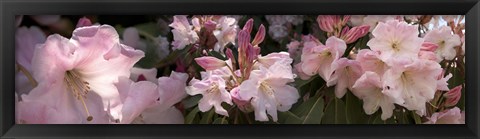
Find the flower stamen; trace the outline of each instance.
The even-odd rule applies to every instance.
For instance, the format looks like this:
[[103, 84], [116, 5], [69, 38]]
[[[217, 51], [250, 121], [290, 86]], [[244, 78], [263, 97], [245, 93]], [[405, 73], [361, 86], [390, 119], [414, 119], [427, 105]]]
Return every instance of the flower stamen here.
[[65, 75], [65, 80], [68, 89], [69, 88], [71, 90], [72, 94], [75, 98], [81, 102], [87, 114], [87, 121], [92, 121], [93, 119], [92, 115], [90, 114], [85, 102], [84, 99], [86, 99], [86, 96], [90, 90], [90, 88], [89, 83], [81, 79], [81, 75], [80, 77], [77, 72], [70, 70], [72, 71], [67, 71]]

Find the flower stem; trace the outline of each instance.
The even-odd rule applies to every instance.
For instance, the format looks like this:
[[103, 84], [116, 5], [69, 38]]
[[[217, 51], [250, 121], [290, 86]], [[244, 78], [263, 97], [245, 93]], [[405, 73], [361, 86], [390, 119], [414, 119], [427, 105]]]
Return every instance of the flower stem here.
[[235, 73], [231, 67], [227, 64], [228, 69], [229, 69], [232, 74], [233, 78], [237, 85], [241, 84], [240, 83], [238, 80], [238, 78], [235, 74]]

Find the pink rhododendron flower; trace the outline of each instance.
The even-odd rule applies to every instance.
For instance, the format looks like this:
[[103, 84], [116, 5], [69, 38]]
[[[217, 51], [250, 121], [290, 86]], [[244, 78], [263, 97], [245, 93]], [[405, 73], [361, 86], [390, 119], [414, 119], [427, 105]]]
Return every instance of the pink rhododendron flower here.
[[186, 89], [186, 83], [188, 79], [188, 74], [176, 72], [172, 71], [171, 75], [168, 77], [160, 77], [157, 82], [158, 86], [158, 92], [159, 96], [155, 104], [146, 109], [142, 112], [140, 116], [135, 119], [133, 123], [154, 124], [184, 124], [184, 118], [182, 114], [174, 105], [179, 102], [187, 96]]
[[295, 56], [300, 55], [301, 49], [299, 49], [299, 48], [301, 44], [299, 41], [293, 40], [295, 41], [293, 41], [288, 44], [287, 43], [288, 52], [292, 58], [297, 57]]
[[451, 106], [455, 106], [459, 101], [461, 97], [461, 95], [462, 85], [458, 85], [460, 86], [457, 86], [452, 89], [443, 95], [446, 99], [445, 102], [445, 106], [449, 107]]
[[433, 61], [418, 59], [412, 62], [406, 61], [398, 61], [394, 63], [394, 66], [385, 72], [385, 74], [383, 77], [383, 83], [384, 93], [393, 97], [396, 103], [405, 107], [410, 110], [415, 110], [418, 115], [422, 116], [425, 114], [426, 110], [425, 104], [434, 98], [434, 95], [437, 89], [437, 77], [442, 71], [442, 70], [439, 64]]
[[[15, 59], [17, 63], [23, 67], [26, 72], [32, 73], [32, 69], [31, 64], [34, 51], [35, 50], [35, 46], [45, 42], [46, 38], [45, 34], [37, 27], [33, 26], [29, 28], [25, 27], [21, 27], [16, 30], [15, 39]], [[34, 87], [27, 77], [24, 72], [17, 72], [15, 76], [15, 89], [17, 93], [22, 94], [27, 94]]]
[[[52, 122], [65, 123], [102, 123], [104, 119], [103, 113], [107, 110], [112, 119], [117, 120], [121, 118], [123, 104], [122, 98], [115, 85], [119, 77], [129, 77], [130, 70], [137, 61], [144, 56], [143, 52], [119, 43], [119, 37], [114, 28], [108, 25], [77, 28], [74, 32], [71, 39], [67, 39], [56, 34], [49, 36], [44, 44], [37, 46], [32, 61], [33, 76], [40, 84], [28, 94], [21, 97], [24, 104], [19, 106], [20, 111], [28, 111], [33, 108], [26, 106], [30, 104], [38, 103], [37, 107], [42, 107], [42, 113], [36, 113], [41, 115], [45, 118], [39, 123], [48, 123]], [[27, 118], [21, 119], [29, 123], [36, 123], [40, 121], [31, 121]], [[54, 116], [50, 115], [53, 111]]]
[[232, 43], [234, 46], [238, 27], [236, 22], [237, 22], [234, 18], [230, 18], [226, 16], [222, 16], [219, 20], [217, 25], [216, 30], [213, 31], [213, 33], [216, 38], [218, 42], [215, 44], [214, 49], [216, 51], [223, 52], [224, 47], [229, 43]]
[[352, 87], [357, 80], [363, 73], [363, 71], [361, 67], [359, 62], [354, 60], [350, 60], [346, 58], [340, 58], [339, 60], [333, 63], [332, 62], [332, 66], [336, 68], [335, 72], [332, 76], [332, 78], [331, 82], [335, 82], [336, 86], [335, 87], [335, 95], [337, 98], [341, 98], [346, 94], [347, 90], [348, 89], [352, 90]]
[[289, 64], [293, 62], [293, 61], [292, 57], [291, 59], [289, 53], [285, 52], [279, 52], [277, 53], [271, 53], [265, 56], [258, 56], [257, 60], [258, 64], [260, 64], [268, 68], [269, 67], [277, 62], [280, 62], [289, 63]]
[[344, 41], [333, 36], [328, 38], [325, 45], [321, 45], [317, 46], [316, 44], [312, 42], [304, 44], [304, 49], [302, 55], [302, 66], [301, 68], [306, 75], [312, 76], [318, 74], [327, 82], [327, 86], [331, 86], [335, 84], [330, 83], [331, 77], [334, 71], [335, 71], [335, 67], [332, 67], [332, 63], [336, 62], [344, 53], [346, 48], [346, 45]]
[[386, 94], [381, 90], [383, 90], [381, 76], [374, 72], [366, 71], [355, 83], [352, 88], [353, 88], [352, 93], [360, 99], [363, 100], [363, 107], [366, 113], [366, 114], [370, 115], [376, 112], [380, 107], [382, 110], [381, 117], [383, 121], [389, 118], [393, 115], [393, 111], [395, 108], [394, 102], [394, 98]]
[[436, 54], [439, 61], [443, 60], [444, 59], [449, 60], [453, 60], [454, 57], [455, 59], [456, 54], [456, 50], [453, 48], [461, 45], [461, 41], [459, 36], [455, 34], [452, 34], [450, 27], [444, 26], [440, 27], [442, 28], [432, 30], [427, 33], [424, 38], [426, 42], [430, 42], [434, 43], [438, 45], [438, 47], [435, 51]]
[[360, 65], [364, 71], [371, 71], [376, 73], [380, 76], [383, 76], [384, 72], [389, 68], [388, 65], [381, 60], [379, 58], [379, 53], [368, 49], [363, 49], [359, 51], [357, 55], [356, 60], [359, 61]]
[[268, 68], [262, 66], [257, 70], [253, 70], [251, 74], [249, 79], [243, 82], [240, 86], [239, 97], [245, 100], [250, 100], [255, 112], [255, 119], [259, 121], [268, 121], [267, 113], [271, 116], [273, 121], [277, 121], [277, 111], [286, 111], [290, 109], [293, 104], [297, 102], [300, 97], [296, 88], [295, 88], [286, 84], [294, 81], [291, 66], [281, 62], [277, 62]]
[[303, 63], [301, 62], [299, 63], [294, 65], [294, 73], [300, 77], [300, 79], [305, 80], [307, 80], [311, 78], [311, 75], [306, 75], [308, 74], [304, 73], [302, 67]]
[[229, 92], [224, 88], [226, 87], [225, 80], [220, 76], [213, 74], [210, 72], [203, 72], [202, 76], [202, 80], [194, 79], [190, 80], [190, 86], [186, 87], [187, 94], [192, 95], [202, 94], [203, 97], [199, 100], [198, 106], [200, 111], [205, 112], [209, 110], [213, 107], [215, 108], [215, 112], [220, 115], [229, 116], [228, 112], [221, 106], [221, 103], [224, 102], [228, 104], [233, 105], [231, 96]]
[[425, 124], [465, 124], [465, 113], [461, 111], [458, 107], [453, 107], [455, 108], [445, 110], [441, 112], [439, 112], [432, 114], [432, 116], [428, 118], [430, 120], [424, 123]]
[[254, 111], [253, 106], [251, 105], [249, 100], [240, 97], [242, 96], [239, 95], [240, 91], [240, 87], [234, 87], [230, 92], [233, 101], [240, 110], [244, 112], [250, 112]]
[[121, 114], [118, 119], [113, 123], [129, 124], [137, 117], [146, 109], [154, 104], [159, 96], [158, 90], [157, 89], [157, 85], [151, 82], [147, 81], [134, 82], [129, 79], [125, 77], [120, 77], [118, 83], [114, 84], [117, 86], [120, 97], [122, 101]]
[[407, 23], [394, 20], [390, 20], [385, 23], [380, 22], [377, 26], [372, 32], [374, 38], [367, 42], [367, 44], [371, 49], [371, 50], [380, 52], [379, 58], [388, 64], [390, 64], [389, 59], [395, 59], [399, 58], [406, 59], [410, 59], [418, 57], [418, 53], [423, 42], [423, 39], [418, 37], [419, 32], [418, 31], [417, 26], [412, 25], [408, 25]]
[[186, 45], [192, 44], [196, 42], [199, 38], [199, 37], [195, 31], [194, 31], [192, 26], [189, 23], [186, 16], [182, 15], [177, 15], [173, 17], [174, 19], [173, 24], [172, 22], [169, 26], [173, 28], [172, 32], [174, 37], [174, 41], [172, 43], [173, 47], [173, 51], [174, 50], [180, 49], [178, 50], [184, 49]]

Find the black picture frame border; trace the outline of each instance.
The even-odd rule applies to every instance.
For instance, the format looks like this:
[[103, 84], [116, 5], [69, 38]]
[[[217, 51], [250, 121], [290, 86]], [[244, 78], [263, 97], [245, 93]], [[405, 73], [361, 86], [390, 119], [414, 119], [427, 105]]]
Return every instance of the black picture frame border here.
[[[278, 137], [282, 138], [303, 137], [313, 137], [342, 138], [361, 137], [365, 138], [380, 137], [411, 138], [479, 138], [479, 84], [480, 77], [478, 73], [479, 63], [480, 29], [479, 25], [480, 5], [478, 0], [368, 0], [362, 1], [340, 0], [264, 0], [260, 1], [248, 0], [235, 0], [231, 1], [217, 0], [206, 0], [202, 1], [188, 0], [181, 1], [169, 0], [154, 1], [150, 0], [109, 0], [105, 1], [91, 0], [72, 0], [68, 1], [54, 0], [5, 0], [0, 2], [0, 66], [0, 78], [2, 78], [0, 86], [0, 137], [4, 138], [55, 137], [123, 137], [131, 138], [136, 137], [162, 137], [166, 138], [179, 137], [234, 137], [238, 138], [249, 137]], [[95, 15], [134, 15], [157, 14], [267, 14], [301, 14], [305, 15], [322, 14], [433, 14], [437, 15], [466, 14], [466, 100], [466, 125], [14, 125], [14, 118], [14, 46], [15, 34], [14, 15], [35, 15], [37, 14]]]

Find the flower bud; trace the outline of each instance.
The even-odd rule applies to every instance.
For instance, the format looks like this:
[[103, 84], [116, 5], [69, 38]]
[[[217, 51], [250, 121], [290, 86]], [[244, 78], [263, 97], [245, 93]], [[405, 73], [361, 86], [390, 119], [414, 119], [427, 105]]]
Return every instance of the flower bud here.
[[213, 70], [221, 68], [225, 66], [226, 66], [226, 62], [217, 58], [210, 56], [202, 56], [204, 57], [195, 58], [196, 63], [206, 70]]
[[438, 45], [434, 43], [430, 42], [423, 42], [421, 47], [421, 51], [426, 51], [435, 52], [435, 51], [438, 47]]
[[319, 25], [320, 29], [326, 32], [334, 32], [334, 28], [335, 24], [334, 17], [333, 15], [320, 15], [317, 17], [317, 21]]
[[76, 26], [76, 28], [87, 26], [91, 26], [92, 24], [92, 23], [88, 18], [84, 17], [80, 18]]
[[[352, 43], [356, 41], [360, 38], [368, 34], [369, 30], [370, 27], [367, 25], [363, 25], [361, 26], [354, 27], [351, 29], [346, 31], [346, 33], [342, 35], [341, 38], [348, 44]], [[349, 28], [347, 27], [346, 27], [347, 29]]]
[[246, 31], [248, 33], [246, 34], [250, 34], [252, 30], [253, 26], [253, 19], [249, 19], [245, 24], [242, 30]]
[[259, 27], [259, 28], [257, 33], [253, 41], [252, 40], [252, 45], [254, 46], [258, 46], [258, 43], [259, 45], [262, 41], [263, 42], [265, 35], [265, 28], [263, 24]]
[[446, 99], [445, 102], [445, 106], [449, 107], [451, 106], [455, 106], [458, 102], [460, 100], [461, 96], [462, 85], [458, 85], [460, 86], [457, 86], [452, 89], [443, 95]]
[[210, 32], [216, 29], [217, 23], [211, 20], [209, 20], [205, 22], [204, 26], [208, 32]]

